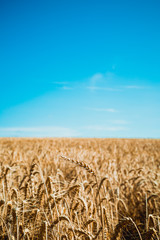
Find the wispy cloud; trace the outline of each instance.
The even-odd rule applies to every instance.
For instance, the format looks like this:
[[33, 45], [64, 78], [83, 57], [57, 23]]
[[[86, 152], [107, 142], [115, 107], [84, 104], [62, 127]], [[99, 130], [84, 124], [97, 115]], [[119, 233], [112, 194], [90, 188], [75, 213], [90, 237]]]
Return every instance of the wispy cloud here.
[[53, 81], [55, 82], [50, 82], [58, 88], [58, 89], [65, 90], [72, 90], [74, 88], [73, 85], [72, 83], [72, 86], [69, 82], [61, 81]]
[[64, 90], [72, 90], [73, 88], [72, 87], [64, 86], [61, 88]]
[[101, 91], [99, 90], [108, 91], [124, 91], [128, 89], [143, 89], [147, 87], [135, 83], [140, 82], [140, 81], [136, 79], [130, 79], [118, 76], [112, 72], [108, 72], [106, 73], [97, 73], [92, 76], [88, 79], [88, 84], [87, 89], [89, 89], [91, 91]]
[[106, 82], [108, 85], [110, 81], [114, 78], [114, 74], [110, 72], [106, 72], [108, 73], [97, 73], [92, 76], [88, 79], [89, 84], [88, 89], [93, 90], [113, 90], [113, 89], [107, 86], [106, 87]]
[[101, 73], [97, 73], [95, 74], [89, 78], [89, 79], [91, 86], [94, 86], [98, 83], [103, 81], [104, 79], [104, 75]]
[[87, 89], [91, 91], [91, 92], [102, 91], [118, 92], [122, 92], [130, 89], [135, 90], [147, 88], [144, 86], [138, 85], [137, 82], [139, 80], [135, 79], [129, 79], [119, 76], [112, 72], [107, 72], [105, 73], [96, 73], [92, 76], [86, 79], [84, 79], [81, 81], [68, 82], [66, 81], [53, 81], [52, 84], [53, 84], [58, 88], [62, 90], [81, 89]]
[[129, 86], [124, 86], [124, 88], [129, 89], [144, 89], [145, 87], [144, 86], [132, 85], [127, 85]]
[[88, 108], [86, 109], [91, 110], [99, 112], [109, 112], [113, 113], [118, 112], [116, 109], [112, 108]]
[[124, 131], [129, 130], [125, 127], [117, 126], [104, 126], [98, 125], [94, 125], [92, 126], [88, 126], [84, 127], [85, 129], [94, 131], [98, 131], [113, 132], [120, 131]]
[[125, 120], [112, 120], [111, 123], [114, 124], [125, 125], [129, 124], [129, 122]]
[[62, 127], [55, 126], [51, 126], [49, 127], [8, 127], [0, 128], [0, 136], [8, 136], [6, 137], [12, 136], [10, 137], [14, 136], [25, 137], [25, 136], [49, 137], [75, 137], [80, 135], [81, 134], [77, 131], [73, 129]]
[[52, 84], [59, 85], [67, 85], [69, 83], [67, 82], [63, 81], [65, 82], [61, 81], [63, 82], [59, 81], [55, 81], [53, 82], [52, 83]]
[[91, 86], [89, 86], [86, 88], [92, 91], [100, 90], [107, 91], [122, 91], [122, 89], [115, 88], [105, 87]]

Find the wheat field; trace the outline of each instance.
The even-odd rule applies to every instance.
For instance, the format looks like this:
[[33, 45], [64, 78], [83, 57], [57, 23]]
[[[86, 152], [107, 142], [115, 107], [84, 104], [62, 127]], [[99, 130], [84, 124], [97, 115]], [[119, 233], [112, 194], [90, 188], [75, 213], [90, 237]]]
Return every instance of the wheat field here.
[[0, 239], [19, 240], [48, 240], [52, 239], [59, 240], [99, 240], [103, 239], [110, 240], [120, 239], [129, 240], [135, 239], [144, 240], [149, 240], [160, 239], [160, 140], [128, 139], [80, 139], [50, 138], [46, 139], [0, 138]]

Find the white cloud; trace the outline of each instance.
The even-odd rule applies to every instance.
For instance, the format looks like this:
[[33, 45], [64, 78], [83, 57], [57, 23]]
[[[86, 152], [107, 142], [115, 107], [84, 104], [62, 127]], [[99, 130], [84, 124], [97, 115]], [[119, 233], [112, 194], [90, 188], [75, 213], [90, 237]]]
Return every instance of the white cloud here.
[[63, 86], [62, 89], [65, 90], [72, 90], [73, 88], [65, 86]]
[[51, 126], [49, 127], [8, 127], [0, 128], [0, 135], [3, 136], [9, 137], [9, 136], [13, 137], [12, 136], [26, 137], [24, 136], [47, 137], [75, 137], [81, 135], [76, 130], [68, 128], [63, 127]]
[[[72, 82], [62, 81], [53, 81], [52, 84], [54, 84], [58, 87], [63, 90], [80, 89], [80, 88], [83, 89], [85, 88], [93, 92], [96, 91], [106, 91], [117, 92], [121, 92], [131, 89], [141, 89], [146, 88], [135, 83], [139, 82], [137, 83], [141, 82], [137, 79], [130, 79], [119, 76], [112, 72], [101, 73], [99, 72], [86, 79], [83, 79], [83, 81], [75, 81], [71, 83]], [[114, 70], [114, 66], [113, 64], [113, 68]]]
[[90, 77], [89, 80], [90, 86], [94, 87], [98, 85], [96, 84], [108, 82], [113, 79], [114, 79], [115, 75], [113, 73], [109, 72], [105, 73], [97, 73]]
[[64, 82], [59, 81], [55, 81], [53, 82], [52, 83], [52, 84], [59, 85], [67, 85], [69, 83], [64, 81]]
[[[137, 79], [130, 79], [118, 76], [112, 72], [108, 72], [106, 73], [97, 73], [92, 76], [88, 79], [88, 85], [90, 85], [86, 88], [92, 91], [104, 90], [105, 91], [123, 91], [129, 89], [143, 89], [147, 87], [135, 84], [136, 83], [141, 81]], [[126, 85], [127, 84], [129, 85]]]
[[72, 90], [73, 88], [74, 87], [68, 86], [69, 84], [69, 82], [67, 82], [63, 81], [65, 82], [58, 81], [54, 81], [56, 82], [52, 82], [52, 84], [57, 85], [59, 85], [57, 87], [63, 90]]
[[92, 86], [96, 85], [98, 83], [96, 82], [100, 82], [103, 81], [104, 77], [105, 76], [101, 73], [97, 73], [95, 74], [89, 79]]
[[124, 120], [114, 120], [110, 122], [114, 123], [112, 124], [116, 124], [125, 125], [130, 123]]
[[92, 76], [88, 79], [88, 84], [87, 89], [91, 90], [92, 91], [96, 91], [100, 90], [107, 91], [122, 91], [122, 89], [118, 87], [114, 87], [116, 86], [115, 84], [121, 79], [113, 73], [112, 72], [108, 72], [106, 73], [97, 73]]
[[124, 127], [114, 126], [108, 126], [110, 127], [98, 125], [93, 125], [95, 126], [88, 126], [84, 127], [85, 129], [95, 131], [101, 131], [110, 132], [121, 131], [125, 131], [128, 129]]
[[110, 112], [114, 113], [115, 112], [119, 112], [115, 109], [111, 108], [88, 108], [86, 109], [100, 112]]
[[107, 91], [122, 91], [122, 89], [115, 88], [105, 87], [91, 86], [89, 86], [86, 88], [92, 91], [100, 90]]
[[144, 87], [143, 86], [133, 85], [127, 85], [129, 86], [125, 86], [124, 88], [129, 89], [143, 89]]

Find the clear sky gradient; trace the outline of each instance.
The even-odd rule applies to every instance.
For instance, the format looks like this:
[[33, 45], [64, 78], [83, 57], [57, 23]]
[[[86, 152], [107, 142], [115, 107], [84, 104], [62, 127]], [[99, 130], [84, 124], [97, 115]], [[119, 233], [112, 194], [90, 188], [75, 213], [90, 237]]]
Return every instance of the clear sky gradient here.
[[111, 1], [103, 0], [81, 0], [71, 1], [60, 0], [56, 1], [26, 0], [13, 1], [4, 0], [0, 2], [0, 30], [1, 34], [0, 41], [0, 137], [105, 137], [160, 138], [160, 13], [160, 1], [152, 0], [148, 1], [134, 0], [115, 0]]

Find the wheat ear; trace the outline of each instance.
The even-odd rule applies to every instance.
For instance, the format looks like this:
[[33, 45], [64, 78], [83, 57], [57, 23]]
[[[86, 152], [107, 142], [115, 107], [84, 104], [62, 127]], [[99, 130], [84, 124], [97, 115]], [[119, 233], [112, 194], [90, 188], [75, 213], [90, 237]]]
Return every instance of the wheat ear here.
[[91, 174], [96, 177], [95, 171], [88, 165], [86, 163], [76, 160], [71, 159], [61, 155], [61, 158], [65, 160], [73, 163], [79, 166], [80, 167], [84, 168], [85, 170]]

